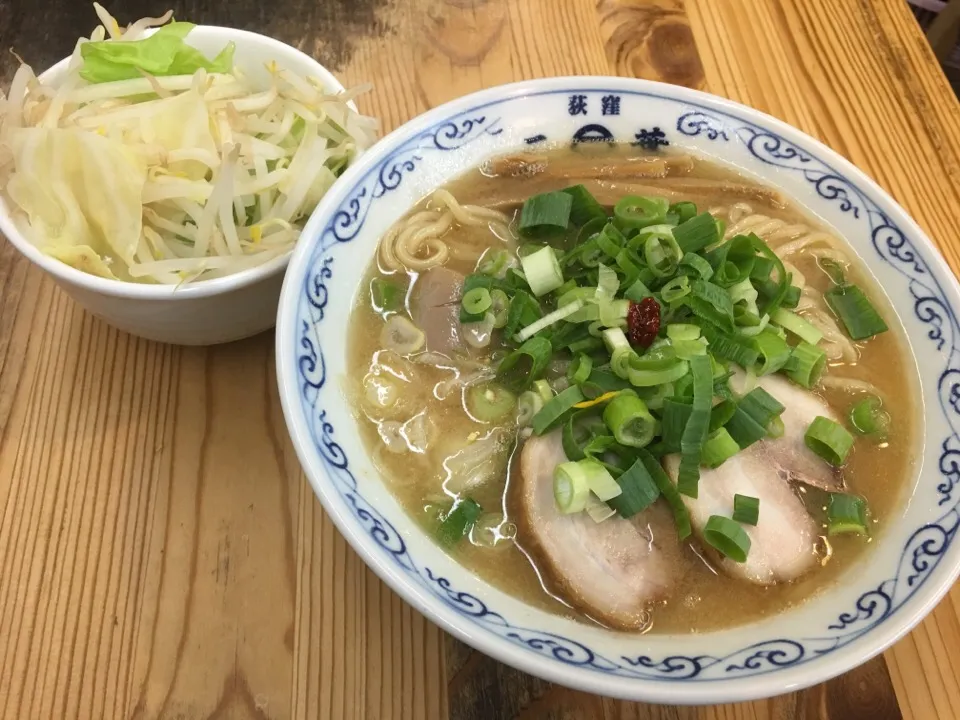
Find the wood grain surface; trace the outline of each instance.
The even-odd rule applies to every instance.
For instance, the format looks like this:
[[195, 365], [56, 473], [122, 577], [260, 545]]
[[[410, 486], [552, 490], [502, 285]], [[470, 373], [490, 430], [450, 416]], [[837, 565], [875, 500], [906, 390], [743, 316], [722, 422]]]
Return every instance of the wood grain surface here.
[[[284, 428], [274, 382], [272, 334], [208, 350], [154, 345], [117, 332], [81, 311], [5, 242], [0, 245], [0, 719], [308, 719], [318, 718], [587, 719], [860, 720], [960, 718], [960, 592], [953, 591], [917, 629], [881, 657], [825, 685], [767, 701], [707, 708], [654, 706], [614, 701], [557, 687], [498, 664], [451, 639], [403, 603], [363, 565], [327, 519], [303, 478]], [[905, 206], [942, 249], [955, 271], [960, 265], [960, 108], [903, 0], [398, 0], [394, 5], [370, 0], [179, 0], [173, 5], [178, 19], [256, 29], [298, 46], [334, 68], [348, 84], [372, 80], [376, 90], [360, 102], [390, 129], [420, 112], [466, 92], [517, 79], [566, 74], [615, 74], [655, 79], [699, 88], [752, 105], [811, 133], [860, 166]], [[56, 0], [0, 0], [0, 82], [7, 83], [14, 69], [11, 47], [39, 70], [70, 51], [78, 33], [93, 26], [87, 3]], [[166, 2], [122, 0], [109, 6], [125, 22], [166, 10]]]

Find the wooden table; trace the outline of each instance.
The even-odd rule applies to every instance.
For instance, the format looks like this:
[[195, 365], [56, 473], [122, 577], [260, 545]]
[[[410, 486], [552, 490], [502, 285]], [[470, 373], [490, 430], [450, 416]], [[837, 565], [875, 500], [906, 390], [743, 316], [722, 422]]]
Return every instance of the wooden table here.
[[[304, 480], [285, 432], [275, 386], [272, 334], [209, 350], [166, 347], [128, 337], [87, 316], [4, 243], [0, 247], [0, 718], [65, 718], [452, 718], [456, 720], [510, 718], [825, 718], [857, 720], [960, 718], [960, 592], [954, 591], [919, 628], [880, 658], [823, 686], [764, 702], [693, 710], [622, 703], [560, 688], [511, 670], [455, 642], [403, 603], [364, 566], [332, 526]], [[377, 89], [360, 101], [364, 111], [381, 116], [387, 129], [458, 95], [511, 80], [566, 74], [616, 74], [656, 79], [707, 90], [762, 109], [818, 137], [872, 175], [906, 207], [960, 269], [960, 109], [903, 0], [514, 0], [272, 0], [176, 2], [177, 18], [258, 29], [315, 54], [350, 84], [371, 80]], [[94, 25], [88, 4], [50, 0], [0, 0], [0, 81], [12, 77], [11, 46], [39, 69], [71, 51], [76, 35]], [[112, 2], [123, 23], [167, 9], [165, 2]]]

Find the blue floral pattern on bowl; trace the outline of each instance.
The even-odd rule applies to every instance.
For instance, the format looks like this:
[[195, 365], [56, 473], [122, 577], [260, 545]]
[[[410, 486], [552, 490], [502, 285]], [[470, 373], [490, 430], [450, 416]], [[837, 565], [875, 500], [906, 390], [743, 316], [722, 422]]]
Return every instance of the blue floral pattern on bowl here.
[[[654, 91], [574, 86], [524, 94], [564, 104], [573, 124], [571, 133], [554, 136], [537, 127], [510, 142], [517, 148], [553, 141], [622, 140], [654, 149], [670, 144], [682, 146], [690, 138], [715, 144], [743, 146], [755, 162], [798, 176], [822, 200], [855, 221], [880, 261], [894, 268], [908, 288], [914, 321], [925, 327], [928, 346], [916, 350], [938, 357], [939, 410], [950, 432], [929, 440], [941, 448], [938, 465], [939, 481], [918, 491], [936, 493], [939, 515], [915, 529], [901, 548], [896, 572], [863, 592], [855, 602], [820, 627], [807, 627], [788, 637], [761, 638], [723, 655], [686, 655], [606, 654], [585, 642], [511, 621], [483, 598], [463, 590], [441, 572], [412, 555], [403, 535], [377, 508], [357, 481], [349, 458], [337, 441], [338, 433], [353, 433], [353, 428], [335, 428], [329, 418], [322, 389], [328, 381], [321, 342], [326, 310], [332, 299], [328, 287], [341, 262], [335, 247], [355, 239], [380, 199], [399, 187], [417, 168], [502, 133], [508, 128], [501, 110], [512, 101], [511, 97], [473, 106], [411, 137], [354, 180], [344, 200], [324, 214], [330, 219], [310, 242], [296, 304], [296, 372], [300, 391], [295, 401], [331, 484], [381, 553], [399, 572], [474, 625], [528, 651], [563, 664], [623, 678], [690, 683], [709, 683], [737, 677], [759, 676], [802, 665], [851, 644], [899, 612], [931, 576], [954, 541], [960, 519], [960, 501], [955, 492], [960, 480], [960, 370], [956, 343], [958, 323], [949, 297], [929, 259], [930, 250], [919, 247], [874, 199], [876, 192], [819, 157], [815, 150], [799, 146], [768, 126], [731, 107], [677, 100]], [[671, 100], [676, 109], [668, 126], [660, 112], [655, 122], [640, 123], [647, 99]], [[603, 116], [636, 111], [638, 125], [628, 131], [610, 129]]]

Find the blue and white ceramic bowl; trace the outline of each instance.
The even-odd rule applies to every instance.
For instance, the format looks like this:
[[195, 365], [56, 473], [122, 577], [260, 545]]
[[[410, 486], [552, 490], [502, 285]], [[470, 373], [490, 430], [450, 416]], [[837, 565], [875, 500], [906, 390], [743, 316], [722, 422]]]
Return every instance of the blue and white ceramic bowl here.
[[[278, 376], [286, 420], [308, 479], [337, 526], [368, 564], [407, 601], [456, 636], [499, 660], [553, 681], [600, 694], [665, 703], [707, 703], [743, 700], [795, 690], [844, 672], [883, 650], [920, 621], [950, 587], [960, 567], [960, 543], [955, 541], [960, 517], [960, 295], [954, 276], [924, 233], [881, 188], [833, 151], [790, 126], [742, 105], [679, 87], [630, 79], [574, 77], [526, 82], [489, 89], [447, 104], [412, 120], [379, 143], [339, 181], [310, 219], [287, 272], [280, 305], [277, 338]], [[903, 497], [903, 515], [891, 519], [871, 552], [833, 587], [795, 609], [754, 624], [698, 635], [634, 635], [617, 633], [547, 614], [492, 588], [441, 552], [417, 527], [384, 486], [357, 435], [356, 422], [340, 390], [340, 379], [348, 370], [345, 353], [348, 321], [362, 278], [382, 233], [428, 192], [493, 155], [542, 143], [593, 138], [678, 147], [734, 167], [783, 191], [846, 237], [891, 298], [915, 356], [922, 386], [923, 418], [911, 498]]]

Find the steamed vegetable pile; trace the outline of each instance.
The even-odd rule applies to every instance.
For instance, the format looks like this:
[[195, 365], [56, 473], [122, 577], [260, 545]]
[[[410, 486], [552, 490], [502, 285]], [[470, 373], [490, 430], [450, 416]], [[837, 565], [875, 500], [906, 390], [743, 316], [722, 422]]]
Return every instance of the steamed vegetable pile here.
[[[631, 518], [661, 497], [671, 506], [680, 538], [691, 534], [691, 521], [682, 496], [697, 497], [702, 467], [715, 468], [760, 440], [782, 436], [784, 406], [755, 382], [756, 377], [779, 372], [803, 388], [815, 388], [827, 364], [819, 330], [795, 312], [801, 293], [781, 260], [763, 240], [751, 234], [724, 239], [724, 224], [689, 202], [671, 204], [658, 197], [625, 196], [609, 212], [581, 185], [528, 198], [519, 215], [519, 264], [505, 249], [490, 250], [465, 282], [460, 315], [461, 324], [485, 324], [499, 341], [496, 382], [468, 390], [465, 408], [478, 420], [495, 422], [515, 418], [538, 436], [560, 428], [567, 461], [555, 469], [555, 502], [562, 513], [586, 512], [598, 523], [614, 515]], [[824, 296], [852, 339], [863, 340], [888, 329], [861, 289], [846, 280], [842, 266], [827, 265], [835, 286]], [[757, 498], [737, 495], [728, 516], [714, 515], [703, 530], [704, 540], [734, 561], [745, 561], [751, 543], [742, 525], [755, 525], [763, 511]], [[828, 463], [842, 467], [855, 441], [851, 430], [821, 415], [806, 429], [805, 444]], [[827, 501], [828, 533], [867, 532], [866, 507], [861, 497], [834, 492]], [[879, 398], [870, 397], [853, 406], [849, 424], [854, 433], [880, 437], [886, 428]], [[661, 459], [668, 454], [680, 454], [679, 476], [675, 484], [662, 468]], [[556, 362], [569, 363], [566, 377], [548, 384], [543, 375]], [[730, 387], [736, 365], [746, 374], [740, 395]], [[461, 526], [465, 518], [455, 510], [450, 516]]]
[[249, 77], [233, 65], [235, 47], [230, 42], [211, 59], [188, 44], [193, 24], [169, 21], [172, 14], [138, 21], [124, 30], [98, 5], [94, 5], [103, 24], [77, 44], [65, 76], [55, 85], [40, 81], [24, 63], [15, 74], [8, 98], [0, 94], [0, 187], [22, 233], [44, 252], [84, 271], [107, 278], [173, 284], [220, 276], [262, 264], [291, 250], [300, 235], [301, 223], [359, 150], [372, 143], [377, 122], [357, 114], [347, 103], [355, 93], [331, 95], [317, 78], [301, 76], [271, 61], [260, 77]]

